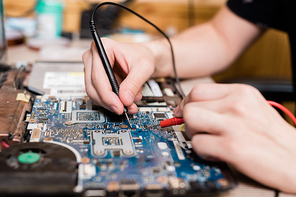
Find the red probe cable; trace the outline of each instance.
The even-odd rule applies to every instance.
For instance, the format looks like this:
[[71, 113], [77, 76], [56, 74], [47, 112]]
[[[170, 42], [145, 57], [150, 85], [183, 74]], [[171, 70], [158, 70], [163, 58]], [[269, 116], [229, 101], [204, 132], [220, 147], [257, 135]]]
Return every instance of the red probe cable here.
[[161, 121], [160, 120], [160, 124], [159, 122], [161, 128], [167, 127], [170, 126], [178, 125], [184, 123], [183, 118], [174, 117], [172, 118]]
[[292, 120], [294, 124], [295, 126], [296, 124], [296, 119], [295, 117], [287, 108], [280, 104], [276, 102], [267, 100], [267, 101], [270, 105], [278, 108], [288, 115]]
[[[184, 123], [183, 118], [174, 117], [172, 118], [161, 121], [160, 122], [159, 124], [161, 128], [177, 125]], [[270, 105], [278, 108], [288, 115], [292, 120], [296, 126], [296, 119], [295, 117], [287, 108], [280, 104], [276, 102], [267, 100], [267, 103], [270, 104]]]

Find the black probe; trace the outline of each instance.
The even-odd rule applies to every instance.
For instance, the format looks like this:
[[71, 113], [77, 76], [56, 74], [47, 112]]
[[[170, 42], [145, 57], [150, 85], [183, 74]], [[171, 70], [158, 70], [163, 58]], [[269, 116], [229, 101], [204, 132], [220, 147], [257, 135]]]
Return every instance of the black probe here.
[[[92, 16], [90, 23], [90, 30], [92, 34], [93, 39], [95, 43], [100, 57], [106, 73], [108, 77], [110, 84], [114, 93], [119, 97], [119, 86], [114, 74], [108, 58], [107, 56], [103, 45], [98, 32], [94, 21]], [[130, 126], [131, 128], [131, 124], [127, 114], [127, 110], [128, 111], [126, 106], [124, 106], [124, 113], [127, 119]]]

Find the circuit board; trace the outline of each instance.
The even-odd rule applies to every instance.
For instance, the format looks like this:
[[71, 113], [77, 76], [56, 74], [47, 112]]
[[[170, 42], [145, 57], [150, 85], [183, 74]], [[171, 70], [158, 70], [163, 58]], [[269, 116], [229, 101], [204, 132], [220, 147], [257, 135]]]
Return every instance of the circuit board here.
[[152, 194], [156, 191], [163, 195], [167, 194], [184, 195], [205, 192], [222, 191], [233, 187], [232, 179], [229, 179], [229, 174], [223, 174], [221, 165], [211, 164], [202, 160], [195, 155], [191, 148], [190, 141], [186, 141], [180, 126], [176, 126], [159, 130], [149, 129], [149, 126], [157, 124], [160, 121], [173, 116], [172, 109], [165, 107], [140, 107], [138, 113], [130, 116], [131, 128], [124, 116], [117, 116], [101, 108], [93, 110], [89, 98], [62, 100], [55, 98], [45, 98], [40, 96], [36, 98], [32, 113], [29, 119], [28, 129], [32, 131], [30, 142], [50, 142], [62, 145], [70, 146], [76, 153], [79, 164], [78, 183], [75, 189], [76, 192], [81, 192], [89, 190], [99, 190], [104, 194], [115, 192], [131, 193], [137, 196], [141, 193]]
[[170, 96], [175, 102], [167, 102], [169, 98], [144, 97], [139, 105], [139, 111], [134, 115], [129, 115], [131, 126], [124, 116], [118, 116], [104, 109], [94, 105], [88, 97], [78, 98], [73, 97], [63, 98], [45, 95], [36, 97], [31, 113], [26, 115], [28, 141], [11, 147], [1, 152], [0, 157], [0, 180], [6, 180], [1, 182], [0, 189], [10, 195], [6, 182], [20, 183], [14, 185], [13, 195], [17, 191], [22, 194], [52, 194], [56, 196], [60, 194], [67, 194], [71, 196], [117, 196], [121, 197], [154, 196], [195, 196], [209, 193], [226, 191], [236, 186], [236, 182], [229, 169], [225, 163], [212, 163], [203, 160], [194, 153], [190, 140], [185, 133], [185, 126], [181, 125], [159, 129], [150, 126], [158, 124], [161, 120], [173, 117], [174, 106], [167, 104], [177, 102], [175, 94]]

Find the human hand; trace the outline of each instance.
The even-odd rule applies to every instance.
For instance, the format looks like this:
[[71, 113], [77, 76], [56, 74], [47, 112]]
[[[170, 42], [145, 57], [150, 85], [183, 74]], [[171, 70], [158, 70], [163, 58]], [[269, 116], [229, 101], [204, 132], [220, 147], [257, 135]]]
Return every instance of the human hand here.
[[135, 114], [137, 111], [137, 106], [134, 104], [142, 98], [141, 91], [142, 85], [150, 78], [154, 71], [154, 58], [152, 52], [142, 44], [120, 43], [107, 38], [101, 38], [109, 60], [117, 79], [120, 84], [119, 93], [119, 97], [113, 92], [110, 83], [106, 74], [94, 42], [92, 42], [90, 49], [83, 54], [83, 60], [85, 67], [85, 83], [86, 91], [94, 103], [118, 114], [123, 114], [124, 106], [128, 106], [128, 113]]
[[296, 158], [296, 130], [279, 115], [276, 110], [272, 108], [255, 88], [245, 85], [205, 84], [195, 86], [189, 94], [174, 111], [176, 117], [183, 117], [186, 127], [187, 134], [192, 137], [192, 146], [196, 153], [203, 158], [209, 160], [216, 160], [227, 162], [246, 175], [265, 185], [285, 192], [296, 193], [296, 172], [295, 168]]

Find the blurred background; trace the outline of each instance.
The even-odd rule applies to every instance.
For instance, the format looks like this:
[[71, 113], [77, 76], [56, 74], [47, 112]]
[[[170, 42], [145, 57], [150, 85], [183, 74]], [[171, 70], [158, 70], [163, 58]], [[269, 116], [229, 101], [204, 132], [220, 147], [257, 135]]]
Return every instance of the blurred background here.
[[[91, 9], [97, 4], [105, 1], [91, 0], [24, 0], [20, 1], [10, 0], [4, 0], [5, 5], [7, 37], [9, 45], [25, 44], [32, 49], [40, 49], [40, 43], [44, 44], [48, 39], [50, 43], [61, 43], [66, 44], [69, 40], [86, 39], [90, 39], [90, 35], [88, 25]], [[287, 34], [276, 30], [269, 30], [258, 40], [228, 69], [213, 76], [216, 82], [234, 82], [242, 80], [264, 80], [288, 83], [291, 79], [291, 69], [290, 52]], [[221, 6], [225, 4], [226, 0], [118, 0], [112, 2], [122, 3], [143, 16], [155, 24], [168, 35], [171, 36], [180, 32], [191, 26], [208, 21], [218, 10]], [[154, 28], [135, 16], [116, 7], [110, 6], [105, 6], [96, 16], [97, 25], [101, 36], [108, 36], [114, 39], [125, 41], [145, 41], [159, 36]]]

